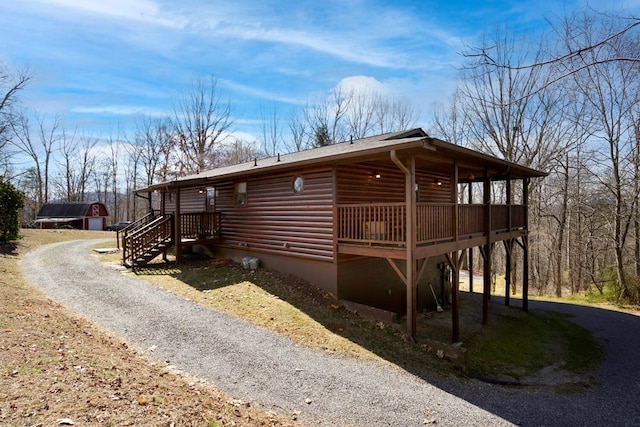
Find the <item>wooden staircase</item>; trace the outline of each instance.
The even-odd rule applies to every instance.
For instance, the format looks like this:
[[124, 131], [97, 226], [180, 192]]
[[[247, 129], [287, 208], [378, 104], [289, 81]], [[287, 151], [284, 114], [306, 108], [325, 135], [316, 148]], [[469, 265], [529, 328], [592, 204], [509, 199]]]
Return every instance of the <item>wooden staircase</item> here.
[[123, 259], [122, 263], [125, 267], [130, 268], [134, 271], [139, 268], [144, 266], [161, 254], [166, 257], [167, 251], [175, 244], [174, 239], [174, 226], [173, 215], [160, 215], [156, 216], [151, 214], [138, 221], [131, 227], [126, 230], [122, 237]]

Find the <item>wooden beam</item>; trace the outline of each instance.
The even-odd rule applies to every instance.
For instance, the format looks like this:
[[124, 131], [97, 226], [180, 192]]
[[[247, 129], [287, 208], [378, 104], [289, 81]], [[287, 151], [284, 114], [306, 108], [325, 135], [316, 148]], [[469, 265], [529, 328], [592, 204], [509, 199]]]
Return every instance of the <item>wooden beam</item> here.
[[182, 262], [182, 249], [181, 238], [182, 234], [181, 213], [181, 191], [178, 186], [176, 193], [175, 207], [174, 222], [174, 233], [175, 231], [174, 239], [176, 263]]
[[510, 303], [511, 279], [512, 260], [513, 244], [513, 239], [503, 241], [505, 249], [505, 304], [507, 307]]
[[529, 278], [529, 261], [528, 240], [528, 236], [523, 236], [523, 289], [523, 305], [522, 309], [526, 312], [528, 311], [528, 300]]
[[393, 269], [403, 282], [406, 286], [407, 284], [407, 279], [406, 275], [402, 272], [393, 259], [386, 257], [388, 258], [385, 258]]
[[[468, 247], [468, 257], [469, 279], [469, 292], [473, 294], [473, 271], [474, 267], [473, 262], [473, 247]], [[473, 183], [470, 181], [468, 185], [468, 203], [471, 204], [473, 203]]]
[[[523, 311], [528, 311], [528, 300], [529, 278], [529, 263], [528, 240], [528, 234], [522, 237], [523, 249]], [[525, 221], [527, 232], [529, 228], [528, 225], [528, 192], [529, 178], [525, 178], [523, 181], [523, 203], [525, 207]]]
[[446, 258], [452, 270], [451, 285], [452, 309], [452, 342], [455, 343], [460, 341], [460, 332], [459, 309], [459, 265], [461, 259], [456, 251], [450, 254], [446, 254]]
[[426, 259], [417, 260], [419, 265], [416, 277], [416, 285], [418, 284], [423, 274], [424, 274], [425, 268], [427, 264], [428, 258], [424, 258]]
[[406, 259], [406, 248], [402, 247], [393, 248], [373, 246], [358, 244], [352, 244], [340, 243], [338, 246], [338, 253], [383, 258], [402, 259]]
[[412, 341], [415, 341], [417, 322], [417, 292], [415, 252], [416, 244], [416, 236], [415, 227], [417, 214], [416, 210], [415, 195], [415, 157], [411, 155], [409, 169], [409, 174], [405, 174], [405, 200], [407, 204], [406, 215], [407, 228], [406, 229], [406, 254], [407, 294], [406, 305], [407, 303], [407, 333]]
[[482, 323], [487, 324], [489, 320], [489, 314], [488, 307], [490, 299], [491, 281], [491, 253], [492, 251], [491, 242], [491, 187], [490, 178], [485, 169], [485, 174], [483, 184], [483, 196], [486, 209], [486, 222], [485, 227], [487, 238], [487, 242], [484, 248], [483, 281], [483, 312]]
[[453, 171], [453, 177], [452, 182], [453, 184], [451, 189], [452, 193], [451, 196], [453, 200], [454, 208], [452, 222], [452, 230], [453, 240], [457, 242], [459, 240], [458, 236], [459, 230], [459, 214], [458, 191], [458, 162], [454, 158]]
[[415, 341], [416, 325], [417, 286], [415, 281], [416, 273], [415, 253], [416, 243], [415, 229], [416, 219], [415, 187], [416, 183], [415, 172], [415, 155], [412, 155], [409, 160], [409, 166], [404, 165], [398, 158], [395, 150], [390, 150], [390, 157], [392, 161], [405, 175], [405, 193], [404, 200], [406, 207], [405, 211], [406, 233], [406, 246], [405, 250], [406, 254], [405, 258], [406, 266], [406, 333], [412, 341]]

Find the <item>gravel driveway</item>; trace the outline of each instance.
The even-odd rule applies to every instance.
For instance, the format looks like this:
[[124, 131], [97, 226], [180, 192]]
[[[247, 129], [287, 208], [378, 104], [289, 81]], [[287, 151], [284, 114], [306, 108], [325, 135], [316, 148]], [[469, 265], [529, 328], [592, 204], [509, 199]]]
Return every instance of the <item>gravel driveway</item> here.
[[[74, 241], [42, 247], [24, 257], [22, 265], [25, 276], [54, 300], [97, 323], [143, 349], [153, 348], [152, 356], [207, 381], [229, 395], [287, 415], [300, 411], [299, 419], [307, 424], [326, 426], [421, 426], [426, 418], [442, 426], [559, 425], [640, 425], [640, 330], [640, 317], [596, 309], [555, 304], [559, 310], [576, 312], [576, 322], [592, 330], [606, 347], [606, 359], [598, 373], [603, 385], [596, 390], [580, 395], [550, 395], [547, 388], [514, 388], [494, 386], [471, 380], [422, 379], [402, 370], [373, 362], [334, 356], [300, 347], [288, 339], [217, 312], [101, 265], [88, 249], [98, 241]], [[530, 305], [548, 309], [550, 304], [535, 303]]]

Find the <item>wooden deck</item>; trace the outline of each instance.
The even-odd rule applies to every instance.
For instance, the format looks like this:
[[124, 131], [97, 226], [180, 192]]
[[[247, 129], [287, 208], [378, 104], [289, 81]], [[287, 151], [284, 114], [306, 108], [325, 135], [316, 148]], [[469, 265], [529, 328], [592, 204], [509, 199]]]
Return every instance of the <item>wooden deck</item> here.
[[[169, 214], [146, 217], [122, 235], [123, 265], [135, 268], [144, 265], [161, 254], [166, 256], [167, 250], [178, 243], [180, 248], [196, 244], [212, 243], [220, 239], [221, 227], [221, 214], [216, 212], [202, 212], [180, 214], [180, 224], [176, 224], [174, 215]], [[176, 226], [180, 231], [180, 239], [176, 235]]]
[[[418, 258], [430, 256], [522, 236], [527, 233], [526, 216], [526, 205], [494, 205], [439, 203], [417, 203], [415, 214], [415, 248]], [[354, 204], [338, 205], [337, 236], [339, 253], [389, 257], [400, 259], [405, 258], [407, 240], [406, 236], [407, 224], [406, 205], [402, 203], [390, 203], [386, 204]]]
[[[527, 234], [526, 217], [526, 207], [522, 205], [497, 205], [434, 203], [417, 203], [415, 211], [415, 241], [408, 244], [415, 244], [415, 255], [418, 259], [523, 236]], [[407, 243], [407, 209], [405, 203], [345, 204], [337, 206], [336, 228], [338, 252], [344, 254], [405, 259]], [[123, 235], [123, 264], [134, 265], [136, 260], [151, 259], [176, 244], [176, 223], [173, 215], [168, 214], [153, 218]], [[197, 244], [213, 244], [220, 240], [222, 223], [220, 212], [182, 213], [179, 227], [181, 248]]]

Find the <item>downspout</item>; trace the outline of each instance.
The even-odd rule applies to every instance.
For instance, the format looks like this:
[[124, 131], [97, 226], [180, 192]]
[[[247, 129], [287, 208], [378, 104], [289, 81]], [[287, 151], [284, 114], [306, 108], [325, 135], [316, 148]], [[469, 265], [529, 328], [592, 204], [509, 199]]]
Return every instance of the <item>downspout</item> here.
[[409, 338], [413, 341], [415, 340], [416, 324], [415, 301], [416, 299], [414, 285], [414, 273], [415, 265], [413, 249], [414, 245], [413, 214], [414, 207], [413, 198], [414, 186], [412, 173], [398, 158], [395, 150], [390, 150], [390, 157], [392, 161], [405, 175], [405, 194], [406, 208], [405, 212], [406, 230], [406, 286], [407, 294], [406, 299], [407, 323], [406, 327]]
[[410, 174], [411, 174], [409, 170], [398, 158], [395, 150], [390, 150], [390, 155], [391, 159], [396, 166], [404, 172], [406, 176], [410, 176]]

